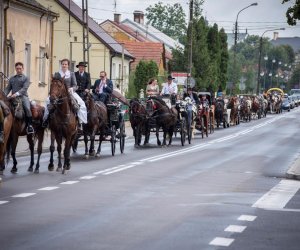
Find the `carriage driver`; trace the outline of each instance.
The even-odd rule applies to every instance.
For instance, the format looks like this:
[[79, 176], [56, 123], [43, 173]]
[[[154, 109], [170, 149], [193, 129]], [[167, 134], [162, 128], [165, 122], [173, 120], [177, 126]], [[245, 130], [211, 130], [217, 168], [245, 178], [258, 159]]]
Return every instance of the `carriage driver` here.
[[30, 85], [29, 78], [23, 74], [24, 67], [23, 63], [19, 62], [18, 61], [15, 65], [16, 75], [10, 78], [9, 82], [5, 90], [4, 91], [5, 95], [7, 95], [11, 92], [12, 93], [10, 97], [13, 98], [19, 97], [21, 98], [26, 117], [26, 123], [27, 127], [26, 130], [27, 134], [31, 134], [35, 132], [34, 131], [32, 124], [32, 115], [30, 107], [30, 102], [29, 100], [27, 91]]
[[[77, 113], [79, 125], [79, 130], [82, 130], [82, 123], [87, 123], [87, 111], [86, 106], [84, 102], [76, 92], [75, 92], [77, 88], [77, 84], [75, 76], [75, 73], [70, 71], [69, 68], [70, 62], [68, 59], [65, 59], [61, 60], [61, 69], [60, 71], [55, 73], [54, 76], [56, 78], [64, 78], [63, 83], [67, 86], [68, 90], [72, 97], [73, 98], [78, 102], [79, 106]], [[46, 101], [45, 109], [42, 126], [45, 127], [49, 126], [48, 125], [49, 115], [49, 107], [50, 101], [49, 96]]]
[[165, 83], [164, 84], [161, 92], [160, 95], [173, 95], [171, 94], [177, 95], [178, 90], [177, 85], [177, 84], [173, 82], [173, 78], [174, 79], [170, 74], [167, 79], [167, 82]]
[[85, 71], [86, 65], [87, 64], [83, 62], [79, 62], [76, 66], [78, 69], [77, 73], [76, 71], [75, 74], [76, 80], [78, 87], [76, 91], [77, 94], [82, 98], [84, 93], [90, 91], [91, 84], [91, 80], [90, 75], [89, 73]]
[[96, 101], [100, 101], [104, 103], [105, 104], [107, 104], [108, 101], [112, 92], [113, 92], [113, 83], [109, 78], [108, 80], [107, 75], [105, 71], [101, 71], [100, 74], [100, 79], [97, 79], [95, 82], [93, 87], [92, 88], [93, 96], [95, 100]]

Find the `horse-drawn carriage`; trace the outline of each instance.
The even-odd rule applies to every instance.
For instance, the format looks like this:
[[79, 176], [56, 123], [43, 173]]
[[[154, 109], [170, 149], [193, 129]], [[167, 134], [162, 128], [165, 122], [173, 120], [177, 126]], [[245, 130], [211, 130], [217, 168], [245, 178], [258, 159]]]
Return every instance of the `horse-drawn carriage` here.
[[269, 109], [270, 113], [274, 113], [278, 114], [282, 112], [282, 100], [284, 96], [284, 93], [282, 89], [278, 88], [270, 88], [266, 93], [267, 98], [268, 102], [268, 111]]

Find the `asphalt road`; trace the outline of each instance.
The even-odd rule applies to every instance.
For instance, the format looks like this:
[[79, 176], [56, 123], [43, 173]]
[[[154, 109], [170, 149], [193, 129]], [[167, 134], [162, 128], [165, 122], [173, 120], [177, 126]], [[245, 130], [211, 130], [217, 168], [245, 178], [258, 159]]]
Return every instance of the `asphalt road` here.
[[126, 140], [125, 153], [121, 155], [118, 150], [113, 158], [110, 153], [110, 145], [105, 142], [101, 158], [84, 160], [82, 154], [72, 155], [72, 169], [66, 175], [46, 170], [50, 154], [43, 154], [40, 175], [26, 172], [29, 162], [28, 157], [19, 157], [19, 174], [13, 175], [6, 169], [0, 189], [0, 249], [40, 249], [69, 249], [142, 250], [245, 249], [300, 249], [298, 240], [300, 229], [300, 182], [285, 179], [286, 171], [299, 155], [299, 141], [300, 109], [279, 115], [270, 115], [266, 118], [226, 129], [219, 129], [207, 138], [202, 139], [197, 134], [191, 145], [181, 146], [179, 139], [175, 139], [171, 147], [159, 148], [154, 145], [144, 148], [134, 148], [132, 139]]

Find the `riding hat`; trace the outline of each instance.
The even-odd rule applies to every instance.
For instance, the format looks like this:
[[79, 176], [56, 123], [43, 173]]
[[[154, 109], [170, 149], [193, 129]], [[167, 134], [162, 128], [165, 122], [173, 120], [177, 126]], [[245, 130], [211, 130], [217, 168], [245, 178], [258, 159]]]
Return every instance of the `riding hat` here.
[[79, 62], [77, 66], [76, 64], [77, 69], [79, 66], [87, 67], [86, 63], [84, 62]]
[[170, 74], [167, 78], [168, 80], [172, 80], [176, 78], [173, 78]]

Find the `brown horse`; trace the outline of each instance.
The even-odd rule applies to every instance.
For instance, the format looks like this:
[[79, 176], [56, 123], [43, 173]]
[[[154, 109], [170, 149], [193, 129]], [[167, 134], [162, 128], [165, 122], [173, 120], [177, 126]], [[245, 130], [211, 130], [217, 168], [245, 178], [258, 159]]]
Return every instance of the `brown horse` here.
[[34, 146], [37, 139], [38, 143], [38, 147], [37, 150], [38, 154], [38, 158], [34, 172], [39, 174], [40, 161], [40, 157], [42, 153], [42, 145], [44, 137], [44, 128], [42, 128], [42, 122], [44, 110], [44, 107], [37, 105], [31, 105], [34, 133], [27, 135], [26, 128], [26, 120], [25, 113], [23, 107], [21, 98], [17, 97], [16, 98], [10, 99], [13, 109], [12, 111], [14, 116], [13, 123], [10, 134], [10, 142], [9, 140], [10, 147], [8, 147], [8, 152], [10, 152], [13, 160], [13, 166], [11, 170], [12, 173], [17, 173], [18, 169], [17, 170], [16, 149], [19, 137], [20, 136], [27, 136], [27, 140], [29, 144], [30, 153], [31, 157], [30, 165], [28, 169], [29, 172], [33, 172], [34, 160]]
[[148, 124], [147, 119], [147, 113], [145, 105], [144, 105], [136, 98], [135, 98], [130, 101], [129, 112], [130, 117], [129, 117], [131, 125], [135, 139], [135, 146], [140, 146], [141, 141], [143, 133], [145, 136], [144, 145], [148, 143], [149, 143], [149, 139], [150, 133]]
[[[7, 146], [9, 145], [8, 141], [9, 137], [13, 122], [13, 116], [11, 110], [12, 110], [8, 99], [3, 91], [0, 91], [0, 99], [6, 106], [10, 108], [10, 112], [9, 113], [4, 119], [3, 130], [4, 138], [3, 143], [0, 143], [0, 174], [2, 175], [5, 168], [5, 155], [7, 150]], [[0, 109], [0, 115], [4, 116], [4, 113], [1, 107]], [[9, 153], [8, 156], [9, 158]]]
[[238, 98], [234, 96], [235, 97], [231, 97], [231, 99], [229, 101], [228, 108], [231, 109], [230, 118], [232, 124], [234, 125], [238, 125], [239, 123], [239, 115], [238, 104], [239, 106], [238, 102]]
[[165, 102], [157, 97], [150, 97], [149, 99], [153, 101], [153, 111], [152, 117], [155, 117], [156, 123], [156, 130], [157, 144], [161, 146], [161, 143], [159, 139], [159, 129], [162, 128], [163, 130], [163, 146], [166, 146], [166, 140], [167, 132], [169, 135], [169, 141], [168, 145], [171, 145], [172, 141], [172, 137], [177, 123], [178, 117], [178, 113], [176, 109], [177, 108], [172, 107], [171, 110], [165, 103]]
[[[50, 161], [48, 168], [49, 171], [53, 171], [54, 167], [53, 158], [53, 154], [55, 149], [54, 144], [55, 139], [57, 143], [58, 159], [58, 164], [57, 171], [62, 171], [63, 175], [67, 169], [68, 171], [71, 167], [70, 160], [70, 151], [72, 143], [77, 133], [77, 119], [75, 113], [72, 108], [72, 103], [71, 98], [66, 85], [64, 83], [64, 78], [53, 78], [51, 82], [50, 89], [50, 101], [51, 109], [49, 110], [51, 113], [49, 119], [49, 127], [51, 131], [50, 159]], [[63, 139], [65, 139], [64, 156], [64, 161], [63, 168], [62, 170], [61, 155], [62, 145]]]
[[[84, 101], [86, 105], [88, 112], [87, 117], [88, 123], [83, 125], [83, 131], [85, 146], [85, 157], [88, 159], [89, 155], [94, 156], [96, 155], [98, 157], [100, 153], [100, 149], [98, 146], [97, 155], [95, 152], [94, 146], [95, 138], [96, 134], [100, 133], [100, 139], [99, 137], [100, 142], [104, 135], [106, 126], [107, 124], [107, 109], [104, 103], [100, 102], [95, 102], [91, 94], [89, 93], [84, 93], [83, 98]], [[90, 138], [90, 147], [88, 150], [88, 135]]]

